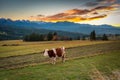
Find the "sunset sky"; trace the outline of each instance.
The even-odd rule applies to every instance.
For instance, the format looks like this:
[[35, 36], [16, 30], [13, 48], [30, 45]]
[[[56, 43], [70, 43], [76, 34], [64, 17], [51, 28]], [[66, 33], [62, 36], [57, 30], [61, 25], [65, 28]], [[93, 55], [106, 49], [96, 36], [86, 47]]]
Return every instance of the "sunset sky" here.
[[79, 23], [82, 23], [95, 25], [99, 25], [106, 24], [115, 26], [120, 27], [120, 0], [0, 0], [0, 18], [9, 18], [13, 20], [20, 20], [25, 19], [23, 20], [40, 21], [50, 22], [67, 21]]

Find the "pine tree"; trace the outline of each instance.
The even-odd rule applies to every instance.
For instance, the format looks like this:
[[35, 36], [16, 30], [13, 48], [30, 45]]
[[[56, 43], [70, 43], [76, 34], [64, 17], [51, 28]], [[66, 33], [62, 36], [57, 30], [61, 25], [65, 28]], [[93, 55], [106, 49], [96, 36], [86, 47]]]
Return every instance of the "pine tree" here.
[[58, 37], [57, 32], [54, 32], [53, 35], [53, 39], [51, 40], [55, 40], [53, 41], [58, 40]]
[[82, 40], [85, 40], [85, 36], [82, 36]]
[[80, 40], [80, 36], [77, 36], [77, 40]]
[[40, 41], [44, 41], [44, 35], [42, 34], [38, 37], [40, 37]]
[[43, 41], [44, 39], [44, 35], [35, 33], [31, 33], [31, 34], [25, 36], [23, 40], [26, 41]]
[[95, 30], [91, 32], [90, 35], [90, 40], [96, 40], [96, 35]]
[[106, 34], [103, 34], [102, 40], [108, 40], [108, 36], [107, 38]]
[[47, 36], [48, 41], [52, 40], [53, 39], [53, 35], [50, 31]]

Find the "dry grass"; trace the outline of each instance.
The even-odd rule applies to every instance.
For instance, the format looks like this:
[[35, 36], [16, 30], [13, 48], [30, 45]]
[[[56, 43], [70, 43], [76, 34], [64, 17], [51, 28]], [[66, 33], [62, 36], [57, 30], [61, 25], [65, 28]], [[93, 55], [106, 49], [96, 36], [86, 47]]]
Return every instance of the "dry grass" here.
[[11, 56], [24, 55], [28, 54], [37, 53], [44, 51], [44, 49], [48, 48], [49, 49], [53, 48], [54, 46], [54, 48], [64, 46], [67, 48], [81, 46], [89, 45], [98, 44], [106, 43], [110, 43], [112, 41], [51, 41], [37, 42], [24, 42], [21, 40], [9, 40], [7, 41], [0, 41], [0, 57], [7, 57]]

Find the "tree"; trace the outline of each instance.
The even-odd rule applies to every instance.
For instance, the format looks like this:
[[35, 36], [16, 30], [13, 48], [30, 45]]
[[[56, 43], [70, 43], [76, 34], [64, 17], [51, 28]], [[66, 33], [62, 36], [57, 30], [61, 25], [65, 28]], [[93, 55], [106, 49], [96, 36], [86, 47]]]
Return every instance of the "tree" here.
[[57, 32], [54, 32], [53, 35], [56, 36], [57, 34]]
[[102, 40], [108, 40], [108, 36], [107, 38], [106, 34], [103, 34]]
[[96, 35], [95, 30], [91, 32], [90, 35], [90, 40], [96, 40]]
[[80, 36], [77, 36], [77, 40], [80, 40]]
[[82, 36], [82, 40], [85, 40], [85, 36]]
[[39, 41], [40, 37], [39, 38], [39, 34], [35, 33], [32, 33], [32, 35], [31, 33], [29, 37], [30, 41]]
[[40, 36], [40, 41], [44, 41], [44, 37], [45, 37], [42, 33]]
[[69, 40], [73, 40], [71, 36], [69, 39]]
[[25, 35], [23, 38], [23, 41], [29, 41], [29, 35]]
[[23, 40], [26, 41], [43, 41], [45, 36], [41, 34], [33, 33], [30, 34], [25, 36], [24, 36]]
[[53, 39], [53, 35], [50, 31], [47, 36], [48, 41], [52, 40]]
[[53, 39], [51, 40], [55, 40], [53, 41], [58, 40], [58, 37], [57, 32], [54, 32], [53, 35]]

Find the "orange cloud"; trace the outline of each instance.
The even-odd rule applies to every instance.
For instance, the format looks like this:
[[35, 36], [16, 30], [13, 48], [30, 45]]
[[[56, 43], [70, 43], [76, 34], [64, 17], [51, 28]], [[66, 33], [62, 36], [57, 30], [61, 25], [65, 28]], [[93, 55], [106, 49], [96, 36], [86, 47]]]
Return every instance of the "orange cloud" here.
[[99, 15], [101, 16], [97, 16], [89, 18], [89, 20], [94, 20], [107, 17], [107, 15]]
[[52, 22], [65, 21], [76, 22], [87, 21], [99, 19], [107, 17], [108, 14], [104, 13], [105, 11], [109, 11], [109, 12], [113, 10], [115, 10], [116, 6], [115, 8], [116, 5], [112, 5], [114, 6], [99, 6], [90, 10], [86, 10], [86, 9], [83, 10], [79, 9], [75, 9], [64, 11], [64, 12], [49, 16], [40, 15], [36, 16], [32, 16], [30, 17], [32, 21], [33, 20], [41, 21], [48, 22]]
[[71, 10], [70, 10], [63, 12], [69, 14], [74, 15], [78, 15], [76, 14], [80, 15], [85, 14], [89, 12], [90, 12], [90, 11], [86, 9], [82, 10], [78, 9], [73, 9]]

